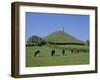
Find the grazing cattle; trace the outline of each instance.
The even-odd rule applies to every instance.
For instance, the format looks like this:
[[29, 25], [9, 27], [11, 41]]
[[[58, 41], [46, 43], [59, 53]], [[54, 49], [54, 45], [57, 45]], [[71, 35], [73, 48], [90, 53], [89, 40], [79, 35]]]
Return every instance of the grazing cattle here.
[[65, 55], [65, 50], [62, 50], [62, 55]]
[[73, 51], [75, 50], [71, 49], [71, 53], [75, 52]]
[[34, 55], [34, 57], [38, 55], [39, 55], [40, 51], [38, 50], [37, 50]]
[[75, 53], [79, 53], [80, 51], [81, 50], [77, 49], [76, 48]]
[[71, 53], [79, 53], [80, 51], [80, 49], [73, 49], [72, 48]]
[[54, 56], [55, 54], [55, 50], [53, 50], [52, 49], [51, 56]]

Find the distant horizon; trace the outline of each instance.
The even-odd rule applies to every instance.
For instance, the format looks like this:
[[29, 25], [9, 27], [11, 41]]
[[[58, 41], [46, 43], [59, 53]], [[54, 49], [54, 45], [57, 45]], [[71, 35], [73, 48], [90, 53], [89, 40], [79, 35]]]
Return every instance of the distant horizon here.
[[44, 13], [40, 13], [26, 12], [26, 16], [25, 14], [26, 18], [26, 40], [27, 40], [33, 35], [35, 35], [43, 38], [47, 36], [53, 32], [60, 31], [61, 31], [62, 28], [64, 28], [64, 32], [69, 33], [67, 34], [71, 35], [76, 38], [83, 41], [89, 40], [89, 15], [78, 15], [74, 14], [76, 15], [72, 14], [58, 14]]

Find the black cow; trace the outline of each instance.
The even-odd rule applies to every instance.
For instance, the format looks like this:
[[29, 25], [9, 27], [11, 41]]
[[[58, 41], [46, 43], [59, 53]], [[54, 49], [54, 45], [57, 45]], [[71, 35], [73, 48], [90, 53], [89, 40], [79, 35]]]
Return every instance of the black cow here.
[[37, 50], [34, 55], [34, 57], [40, 54], [40, 50]]
[[71, 49], [71, 53], [75, 52], [73, 51], [75, 50]]
[[65, 50], [62, 50], [62, 54], [64, 57], [65, 53]]
[[54, 56], [55, 54], [55, 50], [52, 50], [51, 52], [51, 56]]

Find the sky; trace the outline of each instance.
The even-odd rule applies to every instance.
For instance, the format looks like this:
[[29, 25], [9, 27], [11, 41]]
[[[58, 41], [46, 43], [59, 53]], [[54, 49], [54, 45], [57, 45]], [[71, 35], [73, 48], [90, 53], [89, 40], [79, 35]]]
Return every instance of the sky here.
[[40, 37], [44, 37], [51, 33], [56, 31], [60, 31], [62, 27], [64, 28], [64, 32], [65, 32], [75, 37], [80, 40], [87, 41], [85, 40], [89, 40], [89, 15], [69, 14], [63, 14], [47, 13], [38, 13], [30, 12], [26, 12], [25, 17], [26, 15], [26, 40], [33, 35], [36, 35]]

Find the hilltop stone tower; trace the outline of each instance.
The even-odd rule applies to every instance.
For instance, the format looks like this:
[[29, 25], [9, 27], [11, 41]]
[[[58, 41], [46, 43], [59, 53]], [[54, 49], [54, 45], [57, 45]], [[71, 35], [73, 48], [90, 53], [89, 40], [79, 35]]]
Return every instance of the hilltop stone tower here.
[[64, 32], [64, 27], [61, 27], [60, 31]]

